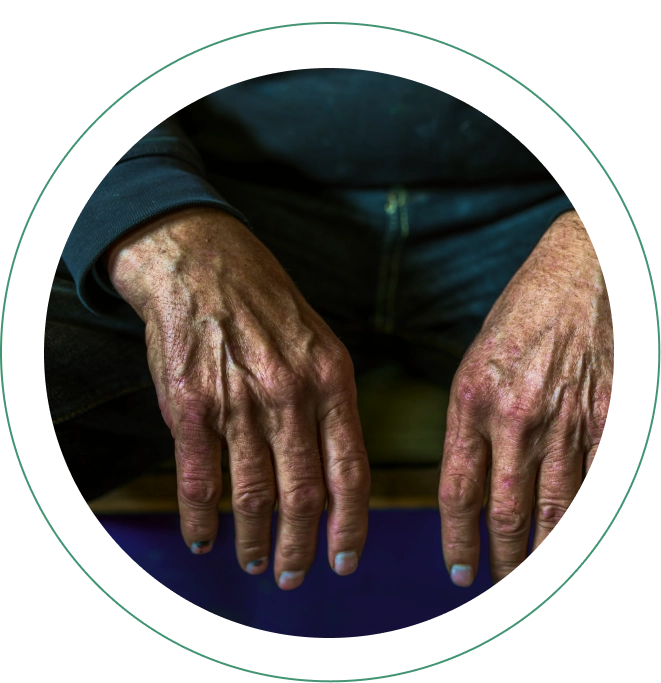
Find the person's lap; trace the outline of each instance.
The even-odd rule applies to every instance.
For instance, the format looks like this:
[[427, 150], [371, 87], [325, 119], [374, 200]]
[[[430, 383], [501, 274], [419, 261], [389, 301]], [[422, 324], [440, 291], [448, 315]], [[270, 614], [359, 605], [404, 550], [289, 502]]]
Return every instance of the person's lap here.
[[[389, 361], [402, 364], [409, 372], [448, 386], [465, 350], [478, 331], [491, 306], [566, 201], [552, 183], [527, 185], [523, 210], [507, 213], [507, 188], [474, 191], [452, 189], [330, 190], [304, 194], [219, 180], [217, 184], [229, 201], [243, 211], [255, 232], [285, 268], [303, 294], [347, 346], [358, 374]], [[86, 310], [78, 300], [72, 280], [58, 268], [49, 304], [45, 343], [46, 381], [55, 430], [71, 473], [86, 499], [91, 499], [139, 475], [172, 455], [172, 441], [159, 411], [145, 355], [144, 326], [127, 305], [119, 307], [117, 315], [102, 318]], [[516, 202], [522, 206], [521, 187]]]

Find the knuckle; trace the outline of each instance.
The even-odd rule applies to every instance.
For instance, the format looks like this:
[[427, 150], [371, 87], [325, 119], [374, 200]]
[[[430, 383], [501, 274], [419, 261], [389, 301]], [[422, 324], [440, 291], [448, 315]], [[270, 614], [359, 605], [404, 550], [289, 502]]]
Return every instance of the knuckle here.
[[167, 384], [172, 400], [176, 406], [183, 411], [187, 411], [195, 414], [199, 413], [206, 414], [214, 403], [214, 397], [197, 377], [191, 375], [187, 375], [182, 377], [171, 374], [168, 378]]
[[184, 474], [179, 481], [178, 488], [179, 497], [190, 507], [201, 507], [206, 508], [215, 505], [220, 497], [220, 487], [219, 482], [195, 476]]
[[346, 348], [338, 339], [332, 343], [328, 344], [320, 356], [317, 365], [317, 374], [320, 384], [325, 387], [334, 387], [341, 386], [349, 379], [353, 379], [354, 373], [353, 363], [350, 355]]
[[331, 464], [329, 468], [328, 487], [331, 494], [349, 501], [362, 499], [369, 494], [371, 479], [369, 464], [366, 453], [360, 452], [337, 460]]
[[205, 426], [208, 422], [210, 416], [212, 412], [212, 404], [211, 400], [201, 397], [187, 397], [176, 402], [178, 422], [185, 424], [189, 424], [192, 426]]
[[275, 506], [276, 498], [275, 490], [273, 486], [262, 484], [257, 485], [234, 485], [232, 506], [234, 511], [244, 517], [251, 518], [260, 518], [271, 515]]
[[523, 511], [520, 506], [512, 503], [507, 504], [499, 503], [495, 503], [487, 515], [487, 521], [488, 527], [491, 533], [498, 537], [517, 539], [527, 534], [529, 523], [529, 514]]
[[445, 473], [441, 480], [439, 488], [439, 503], [442, 511], [460, 516], [466, 516], [473, 512], [481, 505], [482, 500], [482, 496], [479, 485], [465, 474], [458, 472]]
[[355, 384], [352, 382], [336, 388], [330, 395], [327, 400], [320, 404], [318, 414], [318, 420], [325, 423], [326, 427], [330, 432], [345, 427], [349, 427], [357, 421], [356, 406]]
[[536, 524], [543, 529], [553, 529], [564, 515], [569, 506], [570, 501], [545, 501], [538, 503], [536, 510]]
[[208, 426], [213, 419], [215, 412], [214, 398], [200, 391], [178, 389], [172, 396], [173, 411], [173, 431], [179, 436], [185, 436], [189, 435], [193, 437]]
[[460, 411], [471, 411], [478, 410], [483, 407], [490, 392], [488, 383], [485, 377], [481, 377], [476, 373], [464, 370], [459, 372], [455, 379], [454, 388], [454, 396], [458, 407]]
[[306, 521], [320, 516], [325, 506], [326, 496], [324, 489], [318, 482], [297, 482], [282, 493], [281, 500], [281, 506], [282, 514], [290, 521]]

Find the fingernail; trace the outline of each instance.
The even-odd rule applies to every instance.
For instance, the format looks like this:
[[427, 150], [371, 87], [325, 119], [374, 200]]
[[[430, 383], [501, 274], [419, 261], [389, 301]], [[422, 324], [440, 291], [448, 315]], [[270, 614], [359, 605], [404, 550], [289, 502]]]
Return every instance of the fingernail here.
[[210, 551], [212, 546], [212, 541], [201, 541], [192, 543], [190, 548], [192, 553], [197, 555], [204, 554]]
[[267, 562], [267, 558], [262, 558], [248, 563], [246, 567], [246, 571], [250, 574], [256, 574], [260, 573], [265, 566]]
[[305, 575], [305, 571], [284, 571], [280, 576], [278, 584], [281, 589], [288, 590], [294, 589], [302, 584]]
[[462, 587], [467, 587], [471, 585], [473, 581], [473, 570], [470, 565], [458, 564], [454, 564], [451, 569], [450, 574], [452, 582], [457, 586]]
[[355, 571], [358, 565], [358, 557], [356, 552], [352, 551], [348, 552], [340, 552], [335, 556], [334, 571], [341, 576], [349, 575]]

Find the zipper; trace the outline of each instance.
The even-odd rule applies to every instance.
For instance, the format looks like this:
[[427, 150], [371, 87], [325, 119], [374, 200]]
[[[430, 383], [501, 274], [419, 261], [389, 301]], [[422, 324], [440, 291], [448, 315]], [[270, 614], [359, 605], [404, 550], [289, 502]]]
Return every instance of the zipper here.
[[386, 334], [393, 334], [395, 324], [396, 299], [402, 255], [404, 243], [409, 234], [409, 225], [407, 205], [407, 194], [405, 188], [395, 187], [389, 191], [384, 208], [387, 219], [387, 227], [383, 243], [379, 276], [374, 324], [376, 330]]

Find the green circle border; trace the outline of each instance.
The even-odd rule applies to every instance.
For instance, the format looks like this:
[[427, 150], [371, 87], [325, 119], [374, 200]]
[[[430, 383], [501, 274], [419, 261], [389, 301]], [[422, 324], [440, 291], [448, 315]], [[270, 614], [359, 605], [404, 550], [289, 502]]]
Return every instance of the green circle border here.
[[[42, 189], [29, 215], [18, 242], [11, 264], [3, 301], [2, 315], [0, 322], [0, 381], [5, 415], [13, 447], [23, 475], [36, 504], [48, 525], [62, 546], [80, 569], [107, 597], [128, 614], [153, 632], [181, 648], [208, 660], [244, 672], [283, 680], [302, 681], [309, 683], [352, 683], [394, 677], [430, 668], [460, 657], [496, 639], [522, 622], [548, 602], [581, 568], [594, 552], [610, 529], [621, 510], [637, 477], [649, 442], [657, 405], [661, 370], [661, 332], [659, 322], [659, 313], [654, 284], [647, 256], [637, 229], [627, 205], [608, 172], [592, 150], [578, 133], [554, 108], [527, 86], [500, 68], [474, 54], [443, 41], [411, 31], [373, 24], [349, 22], [307, 22], [268, 27], [246, 32], [214, 42], [191, 52], [167, 64], [140, 81], [107, 107], [85, 130], [77, 139], [59, 162]], [[642, 454], [632, 480], [622, 501], [610, 523], [593, 548], [569, 577], [541, 603], [518, 621], [494, 636], [471, 648], [443, 660], [409, 670], [387, 675], [353, 679], [305, 679], [282, 676], [255, 671], [226, 663], [196, 651], [170, 638], [147, 624], [112, 597], [89, 575], [67, 548], [49, 521], [37, 499], [27, 477], [16, 446], [9, 418], [4, 381], [3, 346], [5, 313], [9, 286], [15, 263], [25, 232], [40, 200], [55, 174], [78, 143], [107, 112], [142, 84], [171, 66], [201, 51], [243, 36], [279, 29], [311, 25], [348, 25], [388, 30], [416, 36], [451, 48], [476, 59], [499, 72], [524, 88], [553, 112], [576, 136], [596, 161], [617, 194], [628, 216], [642, 251], [651, 285], [655, 308], [657, 333], [657, 371], [655, 397], [650, 424]]]

